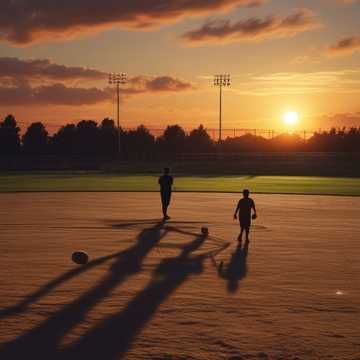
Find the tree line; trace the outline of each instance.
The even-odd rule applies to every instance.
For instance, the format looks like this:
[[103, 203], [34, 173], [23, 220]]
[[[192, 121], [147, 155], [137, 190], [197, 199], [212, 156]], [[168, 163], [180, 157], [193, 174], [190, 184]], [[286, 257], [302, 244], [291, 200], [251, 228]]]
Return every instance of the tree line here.
[[[201, 125], [187, 134], [180, 125], [169, 125], [160, 136], [156, 137], [144, 126], [140, 125], [136, 129], [126, 131], [120, 128], [120, 142], [121, 158], [126, 159], [139, 159], [174, 158], [187, 153], [191, 154], [214, 153], [220, 151], [224, 153], [257, 152], [298, 152], [302, 151], [325, 152], [360, 152], [360, 128], [346, 128], [317, 132], [310, 138], [306, 140], [296, 134], [281, 134], [269, 139], [251, 134], [225, 139], [220, 144], [212, 140], [205, 128]], [[42, 122], [33, 122], [21, 137], [15, 117], [9, 114], [0, 124], [0, 157], [54, 155], [60, 157], [91, 157], [114, 158], [118, 155], [118, 142], [119, 132], [112, 119], [106, 118], [99, 124], [92, 120], [83, 120], [75, 124], [68, 124], [63, 126], [51, 136]]]

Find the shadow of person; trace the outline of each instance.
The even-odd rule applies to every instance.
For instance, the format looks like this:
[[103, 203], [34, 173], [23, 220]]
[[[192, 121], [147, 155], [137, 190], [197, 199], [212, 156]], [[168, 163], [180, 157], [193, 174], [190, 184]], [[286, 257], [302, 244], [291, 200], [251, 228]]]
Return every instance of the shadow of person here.
[[133, 298], [124, 309], [117, 314], [110, 316], [97, 326], [84, 335], [79, 341], [68, 348], [64, 350], [62, 358], [74, 360], [81, 359], [98, 359], [113, 360], [121, 358], [131, 347], [134, 340], [144, 327], [152, 318], [162, 303], [180, 286], [192, 275], [201, 273], [203, 270], [203, 262], [207, 255], [203, 254], [195, 256], [190, 255], [203, 244], [207, 236], [202, 234], [196, 238], [191, 242], [184, 246], [179, 256], [163, 260], [154, 271], [153, 278], [148, 285]]
[[14, 305], [0, 310], [0, 319], [5, 317], [19, 314], [26, 311], [29, 306], [41, 298], [45, 296], [50, 292], [58, 287], [67, 281], [88, 271], [104, 263], [121, 255], [123, 251], [122, 251], [92, 260], [88, 263], [80, 267], [78, 266], [64, 273], [52, 280], [47, 283], [41, 287], [33, 293], [27, 296], [22, 300], [18, 303]]
[[107, 274], [93, 287], [40, 324], [14, 340], [5, 344], [0, 347], [0, 359], [21, 359], [30, 356], [35, 359], [55, 359], [60, 358], [59, 348], [62, 340], [67, 333], [75, 326], [83, 321], [88, 312], [100, 302], [110, 295], [116, 287], [130, 276], [141, 271], [143, 261], [146, 256], [159, 241], [166, 235], [166, 230], [162, 231], [164, 223], [161, 221], [148, 228], [142, 230], [138, 236], [135, 245], [112, 256], [115, 260], [111, 266]]
[[236, 292], [239, 285], [239, 281], [246, 277], [247, 273], [247, 259], [249, 244], [249, 242], [245, 242], [243, 249], [240, 244], [235, 250], [231, 257], [229, 264], [226, 267], [222, 262], [218, 268], [218, 274], [223, 278], [227, 280], [227, 290], [232, 293]]
[[[144, 225], [148, 225], [153, 223], [159, 219], [144, 219], [142, 220], [103, 220], [103, 222], [113, 228], [123, 229], [132, 228]], [[183, 228], [185, 225], [192, 226], [195, 224], [199, 224], [204, 222], [198, 221], [176, 221], [172, 220], [167, 222], [167, 224], [174, 224], [179, 225], [180, 223]]]
[[[0, 319], [10, 316], [17, 315], [27, 310], [29, 306], [55, 289], [67, 281], [111, 260], [127, 254], [128, 250], [121, 250], [121, 251], [92, 260], [83, 266], [79, 266], [67, 271], [54, 279], [45, 284], [37, 290], [16, 304], [0, 310]], [[139, 220], [131, 222], [125, 222], [120, 228], [132, 227], [136, 225], [150, 225], [150, 228], [145, 229], [139, 234], [138, 238], [141, 242], [141, 237], [151, 236], [152, 229], [156, 230], [159, 224], [163, 225], [162, 220], [156, 219], [150, 219], [148, 220]]]

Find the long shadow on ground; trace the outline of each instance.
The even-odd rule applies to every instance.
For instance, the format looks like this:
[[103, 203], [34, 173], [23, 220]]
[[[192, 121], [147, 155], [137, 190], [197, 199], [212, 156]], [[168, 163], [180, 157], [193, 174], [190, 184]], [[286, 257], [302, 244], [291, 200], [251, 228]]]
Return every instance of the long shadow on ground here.
[[191, 257], [191, 253], [199, 248], [204, 242], [207, 236], [202, 234], [185, 246], [179, 256], [163, 260], [156, 269], [153, 280], [129, 302], [125, 309], [103, 321], [100, 325], [91, 330], [86, 334], [75, 344], [71, 348], [65, 349], [62, 358], [74, 360], [81, 359], [104, 359], [109, 360], [121, 358], [128, 351], [136, 337], [166, 299], [193, 274], [200, 274], [203, 270], [203, 261], [206, 256], [204, 254]]
[[[95, 259], [80, 267], [77, 267], [67, 271], [56, 278], [50, 281], [31, 294], [25, 297], [23, 300], [16, 304], [0, 310], [0, 319], [3, 318], [20, 314], [28, 310], [29, 306], [37, 301], [67, 281], [109, 261], [125, 255], [129, 250], [122, 250], [112, 254]], [[114, 225], [113, 221], [109, 224], [111, 227], [120, 229], [133, 228], [146, 225], [151, 227], [149, 229], [145, 229], [138, 237], [140, 241], [142, 237], [152, 234], [148, 232], [154, 224], [158, 224], [163, 223], [157, 219], [147, 219], [145, 220], [137, 220], [117, 221]], [[191, 224], [196, 224], [199, 222], [183, 222], [189, 226]], [[172, 231], [182, 232], [182, 231], [176, 228], [170, 227]], [[189, 235], [189, 232], [183, 232]], [[182, 223], [180, 222], [171, 222], [174, 223]], [[168, 230], [169, 226], [167, 226]]]
[[[64, 307], [42, 323], [16, 339], [4, 345], [0, 349], [0, 359], [20, 359], [30, 357], [34, 359], [53, 359], [59, 356], [58, 347], [65, 335], [74, 327], [82, 321], [90, 310], [105, 298], [110, 295], [113, 289], [125, 280], [131, 275], [138, 273], [141, 269], [142, 261], [157, 243], [166, 235], [166, 231], [162, 231], [164, 225], [162, 221], [155, 224], [151, 227], [145, 229], [138, 235], [136, 244], [128, 249], [112, 256], [115, 260], [106, 276], [96, 285], [77, 299]], [[29, 303], [30, 299], [38, 298], [38, 296], [53, 287], [54, 281], [43, 288], [43, 290], [36, 293], [28, 298], [25, 304]], [[74, 273], [67, 273], [55, 281], [56, 284], [74, 275]]]
[[[124, 251], [99, 259], [91, 265], [93, 267], [111, 258], [115, 259], [109, 271], [95, 286], [75, 300], [61, 309], [42, 323], [14, 340], [3, 345], [0, 349], [0, 358], [7, 360], [27, 358], [41, 359], [115, 359], [123, 354], [130, 348], [133, 341], [145, 324], [149, 321], [163, 301], [169, 296], [192, 274], [201, 273], [203, 261], [208, 254], [204, 254], [194, 257], [190, 257], [191, 252], [199, 248], [205, 240], [205, 235], [196, 237], [193, 241], [183, 246], [181, 254], [177, 257], [164, 260], [158, 267], [150, 284], [131, 300], [125, 309], [107, 319], [83, 336], [79, 341], [69, 348], [61, 349], [61, 343], [64, 337], [68, 333], [78, 324], [82, 322], [89, 311], [111, 294], [114, 289], [130, 276], [141, 271], [143, 260], [148, 254], [160, 241], [168, 231], [162, 222], [158, 222], [140, 232], [135, 245]], [[51, 282], [25, 300], [20, 308], [23, 308], [43, 295], [62, 282], [78, 273], [68, 272]], [[195, 235], [173, 227], [171, 231]]]
[[227, 288], [229, 292], [233, 293], [237, 291], [239, 283], [242, 279], [246, 277], [247, 273], [247, 259], [249, 244], [250, 243], [246, 242], [243, 248], [239, 244], [233, 253], [230, 260], [229, 264], [227, 266], [222, 263], [218, 267], [218, 272], [219, 276], [227, 280]]

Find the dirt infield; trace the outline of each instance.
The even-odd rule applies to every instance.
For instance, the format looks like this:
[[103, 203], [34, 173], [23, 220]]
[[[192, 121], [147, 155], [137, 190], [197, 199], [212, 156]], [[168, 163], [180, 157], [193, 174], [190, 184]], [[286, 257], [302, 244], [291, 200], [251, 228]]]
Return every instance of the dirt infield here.
[[[0, 195], [0, 359], [196, 359], [360, 359], [360, 263], [358, 259], [360, 247], [360, 198], [318, 196], [254, 195], [260, 217], [254, 224], [249, 249], [237, 249], [238, 223], [231, 220], [238, 194], [215, 194], [175, 193], [170, 211], [172, 220], [166, 224], [159, 222], [160, 208], [158, 193], [25, 193]], [[92, 260], [85, 267], [71, 263], [71, 253], [76, 250], [85, 250]], [[211, 234], [207, 238], [200, 235], [200, 226], [208, 226]]]

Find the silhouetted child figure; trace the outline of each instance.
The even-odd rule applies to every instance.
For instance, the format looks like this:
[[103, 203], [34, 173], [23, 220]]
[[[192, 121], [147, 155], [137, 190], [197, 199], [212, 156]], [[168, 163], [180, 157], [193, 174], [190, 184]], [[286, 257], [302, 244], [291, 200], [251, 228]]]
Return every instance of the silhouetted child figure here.
[[160, 190], [162, 205], [163, 219], [165, 220], [169, 220], [170, 218], [167, 214], [167, 210], [170, 203], [173, 182], [173, 178], [170, 174], [169, 176], [170, 169], [168, 168], [164, 168], [164, 172], [162, 176], [158, 178], [158, 182], [160, 186]]
[[[246, 235], [246, 242], [249, 242], [249, 235], [251, 224], [251, 219], [256, 219], [257, 215], [255, 206], [255, 202], [249, 197], [250, 191], [246, 189], [243, 192], [243, 198], [239, 200], [234, 215], [234, 219], [237, 219], [237, 215], [239, 212], [240, 232], [238, 240], [241, 244], [244, 230]], [[253, 215], [251, 215], [251, 210], [255, 211]]]

